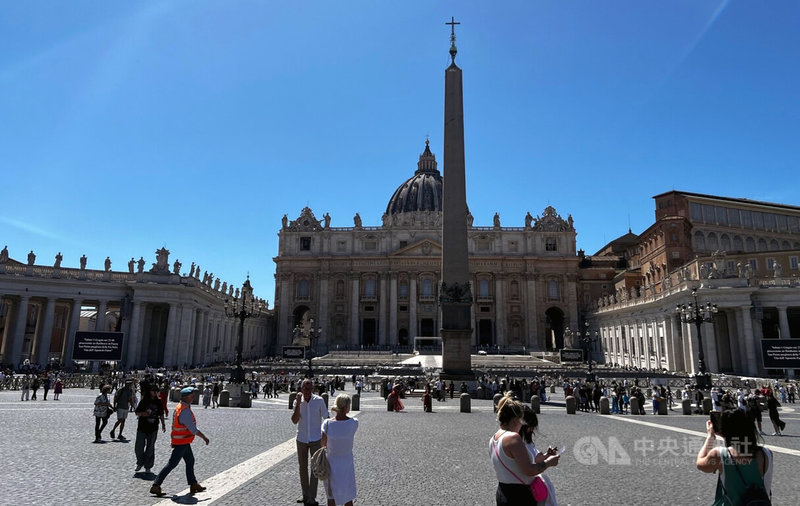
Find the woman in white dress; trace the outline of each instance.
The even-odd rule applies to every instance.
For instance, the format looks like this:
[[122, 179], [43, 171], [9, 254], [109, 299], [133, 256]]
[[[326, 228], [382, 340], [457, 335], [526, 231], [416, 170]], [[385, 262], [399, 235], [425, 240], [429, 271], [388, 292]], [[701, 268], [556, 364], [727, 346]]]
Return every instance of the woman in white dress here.
[[338, 505], [353, 506], [353, 501], [356, 497], [356, 486], [353, 451], [354, 437], [358, 427], [358, 420], [347, 416], [351, 405], [351, 397], [346, 394], [339, 394], [335, 400], [335, 405], [331, 410], [336, 412], [336, 417], [324, 420], [322, 424], [322, 432], [321, 447], [326, 448], [330, 469], [330, 478], [324, 482], [328, 500], [328, 506], [334, 506]]

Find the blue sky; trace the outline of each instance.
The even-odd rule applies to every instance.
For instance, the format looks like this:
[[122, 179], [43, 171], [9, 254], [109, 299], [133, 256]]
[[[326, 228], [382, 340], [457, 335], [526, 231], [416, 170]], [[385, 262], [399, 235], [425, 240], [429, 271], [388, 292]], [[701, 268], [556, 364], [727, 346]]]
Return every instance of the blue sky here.
[[449, 60], [449, 17], [457, 19], [458, 64], [463, 68], [468, 203], [478, 225], [490, 225], [497, 211], [504, 226], [522, 226], [528, 210], [535, 216], [552, 204], [562, 216], [573, 215], [579, 246], [591, 254], [629, 228], [642, 232], [654, 221], [653, 195], [676, 189], [800, 205], [796, 181], [800, 147], [800, 3], [792, 1], [697, 0], [677, 1], [321, 1], [3, 2], [0, 8], [0, 159], [3, 187], [0, 209], [0, 240], [19, 261], [34, 249], [38, 264], [50, 265], [60, 250], [64, 266], [77, 267], [80, 255], [87, 254], [90, 268], [101, 269], [106, 255], [120, 271], [131, 257], [155, 261], [155, 250], [165, 245], [187, 270], [192, 261], [237, 287], [249, 272], [257, 294], [273, 302], [277, 235], [284, 212], [294, 219], [307, 204], [318, 217], [329, 211], [333, 226], [350, 226], [357, 211], [366, 225], [378, 225], [392, 191], [413, 173], [427, 133], [441, 163], [443, 122], [443, 75]]

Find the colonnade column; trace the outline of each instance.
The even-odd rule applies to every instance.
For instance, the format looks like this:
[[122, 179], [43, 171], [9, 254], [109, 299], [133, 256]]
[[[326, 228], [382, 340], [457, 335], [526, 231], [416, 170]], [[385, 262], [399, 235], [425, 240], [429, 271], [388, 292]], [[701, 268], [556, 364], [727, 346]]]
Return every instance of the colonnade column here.
[[[791, 332], [790, 330], [787, 312], [787, 306], [777, 306], [779, 316], [780, 336], [783, 339], [787, 339], [791, 338]], [[795, 374], [795, 369], [787, 369], [786, 374], [787, 378], [794, 378]]]
[[73, 299], [70, 314], [70, 318], [65, 342], [64, 359], [63, 363], [65, 367], [70, 368], [72, 364], [74, 343], [75, 335], [78, 330], [80, 321], [80, 314], [83, 300], [79, 299]]
[[[35, 353], [35, 359], [38, 364], [43, 367], [47, 365], [49, 358], [49, 354], [52, 336], [55, 308], [56, 302], [55, 298], [48, 298], [45, 304], [43, 324], [39, 329], [37, 338], [36, 349], [31, 351]], [[35, 361], [31, 360], [32, 364]]]
[[746, 368], [744, 352], [741, 348], [739, 339], [733, 337], [736, 335], [735, 330], [737, 327], [737, 320], [735, 312], [730, 309], [725, 309], [724, 314], [726, 319], [727, 329], [727, 336], [730, 348], [730, 352], [732, 361], [732, 366], [735, 372], [744, 371]]
[[19, 364], [21, 360], [21, 356], [26, 326], [29, 301], [29, 296], [21, 296], [15, 311], [15, 320], [14, 331], [11, 337], [11, 343], [10, 351], [5, 360], [13, 365], [15, 369]]
[[100, 300], [98, 303], [96, 318], [95, 331], [101, 332], [105, 332], [105, 327], [107, 308], [107, 300]]
[[180, 316], [180, 304], [173, 304], [168, 304], [167, 327], [166, 336], [164, 346], [164, 358], [163, 362], [165, 366], [181, 366], [176, 355], [176, 342], [178, 337], [176, 332], [176, 328], [178, 324], [178, 320]]
[[142, 305], [141, 301], [134, 299], [132, 302], [132, 313], [128, 336], [128, 348], [126, 360], [126, 365], [130, 367], [138, 367], [140, 360], [140, 355], [142, 347], [141, 318], [141, 313]]
[[667, 334], [668, 343], [670, 343], [671, 353], [671, 365], [667, 367], [672, 371], [680, 371], [685, 370], [684, 359], [683, 361], [682, 338], [679, 334], [677, 319], [676, 315], [670, 315], [665, 317], [665, 327]]
[[755, 346], [755, 336], [753, 330], [752, 321], [750, 311], [750, 306], [739, 307], [737, 319], [741, 320], [741, 327], [740, 337], [743, 341], [746, 358], [747, 370], [748, 375], [756, 375], [757, 371], [756, 353]]
[[702, 323], [702, 332], [704, 347], [706, 352], [705, 355], [705, 359], [708, 372], [712, 372], [719, 373], [719, 362], [717, 354], [716, 337], [715, 327], [710, 322]]
[[317, 319], [318, 321], [318, 328], [321, 328], [321, 333], [319, 337], [319, 342], [323, 343], [327, 346], [330, 341], [329, 336], [331, 335], [329, 327], [330, 323], [328, 319], [329, 304], [328, 285], [328, 277], [327, 272], [319, 276], [320, 281], [319, 286], [319, 295]]

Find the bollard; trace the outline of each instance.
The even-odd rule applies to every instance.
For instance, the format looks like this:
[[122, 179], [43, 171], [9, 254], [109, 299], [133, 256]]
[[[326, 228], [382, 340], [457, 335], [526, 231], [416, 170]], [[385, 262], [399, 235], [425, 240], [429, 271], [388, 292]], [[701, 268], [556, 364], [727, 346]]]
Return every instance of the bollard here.
[[181, 397], [180, 390], [179, 388], [173, 388], [170, 392], [170, 401], [173, 402], [180, 402]]
[[705, 397], [702, 401], [702, 410], [704, 415], [709, 415], [712, 409], [712, 401], [710, 397]]
[[601, 397], [600, 402], [600, 414], [603, 415], [609, 415], [610, 413], [610, 402], [608, 397]]
[[540, 400], [538, 396], [533, 396], [531, 399], [531, 407], [534, 412], [534, 413], [539, 414], [541, 413], [540, 404]]
[[683, 399], [682, 402], [682, 411], [683, 415], [691, 415], [692, 413], [691, 400], [689, 399]]
[[567, 414], [572, 414], [572, 415], [576, 414], [577, 400], [574, 396], [567, 396], [565, 400], [566, 404], [566, 408]]
[[351, 398], [351, 410], [354, 411], [359, 411], [360, 409], [360, 397], [358, 393], [354, 393]]
[[658, 411], [658, 415], [668, 415], [668, 406], [669, 400], [666, 398], [662, 398], [659, 402]]
[[467, 393], [462, 393], [460, 396], [460, 412], [465, 413], [471, 413], [471, 396]]
[[550, 386], [550, 392], [551, 394], [555, 394], [556, 393], [555, 384], [554, 384]]
[[321, 395], [326, 407], [327, 409], [329, 405], [329, 394], [326, 392]]
[[197, 390], [195, 394], [193, 397], [192, 405], [199, 405], [199, 401], [201, 396]]
[[249, 392], [243, 392], [242, 396], [240, 397], [239, 406], [239, 407], [244, 408], [250, 408], [252, 405], [251, 393]]
[[498, 404], [500, 400], [501, 400], [503, 396], [499, 393], [498, 393], [493, 396], [493, 409], [494, 413], [497, 413], [498, 409]]
[[483, 387], [479, 386], [476, 390], [476, 399], [485, 399], [484, 395], [485, 395]]
[[645, 398], [650, 399], [652, 398], [652, 388], [647, 388], [646, 391]]
[[391, 412], [394, 411], [395, 402], [393, 397], [389, 396], [386, 401], [387, 411]]
[[631, 414], [638, 415], [643, 413], [639, 404], [639, 400], [636, 396], [631, 396], [629, 402], [630, 402]]
[[288, 405], [289, 409], [293, 409], [295, 400], [297, 395], [297, 392], [290, 392]]
[[230, 392], [227, 390], [223, 390], [220, 394], [220, 396], [218, 404], [220, 407], [229, 407], [230, 401]]

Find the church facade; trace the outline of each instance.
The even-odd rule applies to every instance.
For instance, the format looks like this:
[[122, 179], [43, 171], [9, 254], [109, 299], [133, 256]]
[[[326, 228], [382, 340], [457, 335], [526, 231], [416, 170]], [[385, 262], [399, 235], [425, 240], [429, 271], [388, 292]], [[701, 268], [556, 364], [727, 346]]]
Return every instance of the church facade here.
[[[401, 184], [390, 197], [380, 226], [364, 226], [357, 213], [352, 227], [333, 227], [327, 212], [320, 221], [308, 206], [292, 221], [285, 215], [279, 235], [279, 251], [276, 257], [276, 289], [275, 304], [278, 346], [291, 344], [294, 328], [314, 328], [318, 336], [317, 348], [322, 350], [378, 347], [412, 347], [416, 338], [439, 336], [440, 323], [439, 298], [442, 243], [442, 177], [427, 141], [413, 175]], [[473, 347], [510, 348], [543, 351], [562, 348], [565, 326], [578, 326], [578, 273], [580, 260], [576, 254], [576, 234], [571, 215], [565, 220], [550, 206], [537, 218], [528, 213], [523, 227], [504, 227], [496, 214], [492, 226], [475, 226], [471, 214], [467, 215], [470, 280], [473, 298], [471, 311]]]

